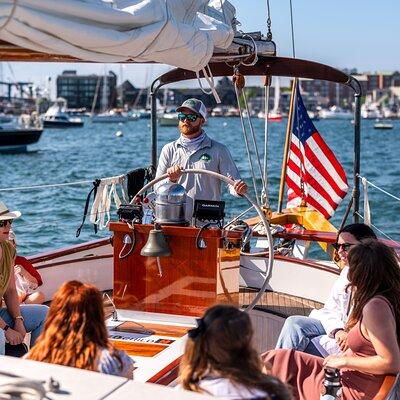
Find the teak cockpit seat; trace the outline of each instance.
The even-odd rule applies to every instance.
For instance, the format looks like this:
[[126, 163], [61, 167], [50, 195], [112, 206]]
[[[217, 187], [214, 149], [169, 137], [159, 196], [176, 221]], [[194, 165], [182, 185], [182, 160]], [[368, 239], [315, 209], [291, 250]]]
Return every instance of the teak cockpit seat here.
[[387, 375], [384, 380], [377, 394], [372, 400], [400, 400], [400, 374], [396, 375]]

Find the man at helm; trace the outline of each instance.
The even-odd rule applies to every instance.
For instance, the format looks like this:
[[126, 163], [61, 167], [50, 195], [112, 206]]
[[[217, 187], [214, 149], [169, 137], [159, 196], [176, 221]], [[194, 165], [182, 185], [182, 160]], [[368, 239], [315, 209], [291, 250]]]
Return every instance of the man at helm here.
[[[160, 156], [156, 176], [157, 177], [167, 173], [170, 181], [179, 183], [186, 189], [189, 203], [194, 203], [194, 199], [211, 200], [221, 200], [221, 181], [211, 176], [204, 174], [182, 174], [182, 169], [202, 169], [216, 172], [229, 177], [235, 181], [234, 185], [228, 188], [233, 195], [242, 195], [246, 193], [248, 188], [245, 182], [241, 180], [239, 172], [227, 147], [209, 137], [203, 129], [207, 114], [206, 108], [201, 100], [193, 98], [185, 101], [181, 106], [177, 108], [178, 113], [180, 137], [176, 140], [163, 146]], [[194, 204], [188, 204], [186, 216], [190, 218]]]

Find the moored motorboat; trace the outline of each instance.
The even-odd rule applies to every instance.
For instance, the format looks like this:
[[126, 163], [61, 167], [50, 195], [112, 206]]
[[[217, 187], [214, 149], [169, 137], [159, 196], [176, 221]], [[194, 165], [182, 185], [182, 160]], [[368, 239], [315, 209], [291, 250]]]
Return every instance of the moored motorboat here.
[[178, 125], [179, 120], [178, 119], [178, 113], [176, 112], [169, 112], [167, 113], [159, 114], [158, 118], [158, 122], [160, 126], [172, 126], [177, 127]]
[[321, 109], [319, 112], [319, 117], [322, 119], [346, 119], [344, 120], [350, 119], [350, 121], [353, 117], [353, 113], [351, 111], [342, 109], [342, 108], [337, 106], [333, 106], [328, 109]]
[[7, 123], [0, 123], [0, 152], [23, 152], [27, 151], [29, 145], [37, 143], [39, 140], [44, 129], [40, 126], [35, 127], [30, 124], [26, 125], [19, 121], [15, 120]]
[[66, 128], [83, 127], [84, 123], [83, 118], [76, 117], [72, 117], [68, 114], [67, 109], [67, 105], [66, 100], [62, 98], [58, 98], [55, 103], [51, 106], [43, 116], [42, 120], [44, 128]]
[[384, 122], [376, 122], [374, 125], [374, 129], [381, 130], [390, 130], [394, 128], [394, 125], [392, 123]]

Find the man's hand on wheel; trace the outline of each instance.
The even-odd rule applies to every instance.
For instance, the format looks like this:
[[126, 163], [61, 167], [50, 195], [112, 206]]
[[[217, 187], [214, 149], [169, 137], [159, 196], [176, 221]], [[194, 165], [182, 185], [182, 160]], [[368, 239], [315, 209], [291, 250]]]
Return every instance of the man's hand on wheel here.
[[174, 183], [178, 181], [182, 174], [182, 167], [179, 166], [179, 165], [175, 165], [167, 169], [167, 173], [170, 181], [174, 182]]
[[236, 180], [233, 186], [234, 189], [238, 195], [243, 195], [248, 192], [248, 187], [244, 181], [242, 180]]

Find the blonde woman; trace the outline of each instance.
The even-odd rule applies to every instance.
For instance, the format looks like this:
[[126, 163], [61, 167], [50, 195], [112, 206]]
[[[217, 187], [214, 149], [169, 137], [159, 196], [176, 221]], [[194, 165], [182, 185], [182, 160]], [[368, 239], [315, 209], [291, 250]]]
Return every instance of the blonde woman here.
[[10, 211], [4, 203], [0, 202], [0, 298], [3, 297], [5, 302], [6, 307], [0, 309], [0, 355], [5, 355], [5, 345], [6, 341], [11, 345], [17, 345], [23, 342], [26, 332], [31, 332], [31, 346], [35, 343], [42, 330], [47, 313], [49, 307], [42, 305], [20, 305], [14, 279], [14, 263], [16, 254], [14, 246], [8, 240], [12, 222], [22, 214], [18, 211]]

